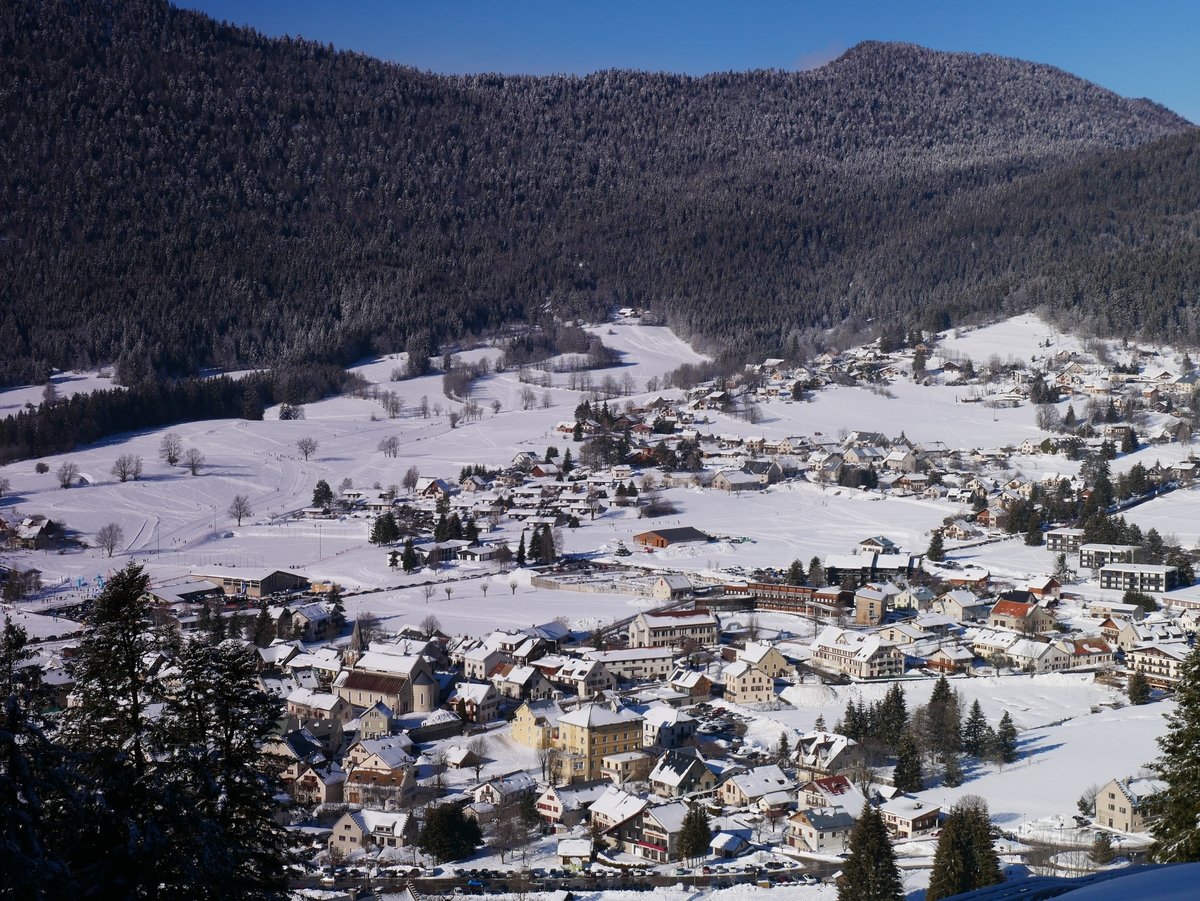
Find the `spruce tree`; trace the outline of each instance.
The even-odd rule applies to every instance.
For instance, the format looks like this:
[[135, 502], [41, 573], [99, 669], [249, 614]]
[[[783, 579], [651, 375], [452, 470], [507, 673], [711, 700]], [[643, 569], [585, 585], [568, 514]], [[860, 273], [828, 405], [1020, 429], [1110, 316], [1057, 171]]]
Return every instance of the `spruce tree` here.
[[482, 839], [480, 827], [475, 819], [464, 815], [461, 804], [445, 803], [426, 809], [424, 824], [418, 840], [418, 847], [439, 862], [462, 859], [472, 854]]
[[945, 559], [944, 540], [942, 533], [940, 529], [935, 529], [932, 534], [926, 554], [926, 556], [929, 560], [935, 562], [940, 562]]
[[926, 725], [925, 744], [937, 757], [960, 752], [962, 729], [958, 697], [947, 679], [943, 674], [936, 683], [926, 709]]
[[838, 888], [838, 901], [902, 901], [904, 893], [890, 838], [880, 813], [868, 803], [851, 833], [849, 841], [849, 856], [844, 864], [842, 879]]
[[787, 574], [786, 581], [788, 585], [796, 586], [803, 585], [805, 578], [805, 573], [803, 565], [799, 559], [794, 559], [790, 565]]
[[952, 753], [944, 758], [943, 763], [943, 784], [948, 787], [957, 787], [962, 785], [965, 777], [962, 767], [961, 759], [958, 754]]
[[258, 685], [254, 651], [237, 641], [211, 642], [200, 636], [185, 643], [176, 662], [178, 687], [168, 695], [156, 735], [156, 760], [168, 794], [185, 800], [189, 827], [169, 833], [172, 865], [191, 898], [285, 898], [286, 831], [274, 819], [274, 797], [279, 793], [282, 761], [263, 753], [262, 748], [275, 734], [278, 709], [275, 700]]
[[934, 901], [1002, 882], [1003, 877], [992, 839], [990, 819], [985, 801], [977, 796], [964, 796], [950, 811], [944, 824], [939, 839], [926, 896], [927, 901]]
[[807, 581], [810, 586], [821, 587], [825, 586], [825, 572], [819, 557], [815, 556], [810, 559], [807, 575]]
[[522, 567], [526, 565], [527, 558], [526, 551], [525, 535], [522, 531], [519, 542], [515, 560], [517, 566]]
[[962, 750], [973, 757], [980, 758], [984, 756], [987, 750], [988, 730], [988, 723], [977, 698], [972, 704], [969, 714], [962, 728]]
[[401, 564], [404, 572], [412, 572], [419, 566], [413, 542], [411, 536], [405, 541], [401, 558]]
[[712, 837], [712, 832], [707, 814], [701, 805], [691, 805], [685, 815], [680, 835], [678, 848], [680, 856], [686, 860], [695, 860], [708, 856]]
[[1143, 705], [1149, 702], [1151, 698], [1150, 686], [1144, 674], [1140, 671], [1135, 671], [1128, 677], [1127, 690], [1130, 705]]
[[1160, 793], [1155, 804], [1157, 819], [1152, 828], [1155, 844], [1152, 853], [1156, 861], [1167, 863], [1200, 861], [1200, 774], [1196, 767], [1197, 750], [1200, 746], [1200, 644], [1188, 654], [1182, 665], [1174, 698], [1176, 704], [1164, 714], [1168, 731], [1157, 739], [1161, 754], [1150, 766], [1167, 785], [1166, 790]]
[[1018, 759], [1017, 736], [1017, 731], [1009, 713], [1005, 711], [996, 730], [996, 755], [1002, 763], [1013, 763]]
[[322, 479], [316, 483], [312, 498], [312, 507], [327, 508], [333, 503], [334, 496], [331, 488], [326, 480]]
[[784, 765], [789, 760], [791, 752], [787, 732], [785, 731], [780, 733], [780, 737], [776, 749], [776, 758], [780, 765]]
[[164, 696], [160, 683], [150, 674], [147, 663], [154, 651], [149, 630], [148, 578], [140, 566], [132, 563], [111, 577], [93, 604], [89, 630], [80, 641], [71, 669], [76, 703], [64, 712], [60, 735], [68, 750], [74, 753], [90, 786], [86, 802], [86, 837], [74, 858], [78, 873], [85, 871], [95, 893], [103, 897], [146, 897], [159, 895], [161, 886], [174, 883], [170, 835], [187, 822], [184, 802], [161, 791], [154, 778], [155, 721], [151, 713]]
[[905, 733], [900, 741], [893, 778], [893, 784], [901, 792], [910, 793], [922, 791], [924, 787], [920, 753], [909, 734]]
[[1093, 864], [1103, 867], [1109, 864], [1113, 861], [1115, 854], [1110, 834], [1104, 831], [1098, 831], [1089, 850], [1089, 858]]
[[888, 750], [893, 753], [897, 751], [908, 725], [908, 717], [904, 690], [899, 683], [893, 683], [878, 707], [875, 734]]

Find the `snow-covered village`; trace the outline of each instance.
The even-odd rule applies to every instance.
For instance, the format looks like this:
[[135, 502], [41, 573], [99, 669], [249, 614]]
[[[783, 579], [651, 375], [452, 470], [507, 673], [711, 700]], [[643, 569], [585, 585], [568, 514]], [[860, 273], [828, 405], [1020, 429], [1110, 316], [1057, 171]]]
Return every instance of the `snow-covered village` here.
[[[1076, 338], [1029, 314], [973, 329], [891, 335], [805, 360], [752, 360], [734, 376], [710, 377], [710, 362], [665, 328], [626, 308], [587, 330], [591, 351], [514, 364], [505, 339], [443, 350], [430, 374], [409, 377], [404, 353], [357, 364], [352, 389], [321, 401], [270, 406], [261, 420], [207, 420], [136, 432], [0, 468], [4, 616], [21, 629], [56, 712], [90, 702], [77, 661], [107, 596], [133, 588], [144, 626], [139, 679], [170, 689], [188, 664], [186, 646], [202, 636], [252, 651], [248, 689], [268, 695], [275, 713], [260, 742], [281, 776], [269, 814], [286, 829], [293, 891], [316, 899], [395, 890], [424, 895], [478, 893], [737, 895], [786, 886], [792, 898], [836, 898], [861, 818], [879, 816], [910, 899], [929, 891], [941, 836], [982, 815], [995, 869], [1008, 883], [1091, 879], [1147, 860], [1163, 783], [1157, 764], [1200, 619], [1200, 585], [1194, 585], [1200, 513], [1194, 438], [1198, 373], [1187, 354], [1170, 347]], [[109, 387], [109, 373], [58, 373], [49, 384], [0, 394], [4, 414]]]

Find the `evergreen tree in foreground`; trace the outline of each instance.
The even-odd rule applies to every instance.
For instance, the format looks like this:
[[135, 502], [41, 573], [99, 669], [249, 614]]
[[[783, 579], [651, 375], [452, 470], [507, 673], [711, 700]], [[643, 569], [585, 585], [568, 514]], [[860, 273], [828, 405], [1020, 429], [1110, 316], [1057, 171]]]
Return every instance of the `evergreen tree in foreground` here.
[[838, 890], [838, 901], [902, 901], [904, 895], [899, 871], [886, 827], [879, 812], [868, 803], [850, 835], [849, 856], [843, 868], [843, 875]]
[[996, 754], [1001, 763], [1013, 763], [1018, 759], [1017, 738], [1017, 730], [1007, 710], [1003, 715], [996, 731]]
[[417, 846], [440, 862], [462, 859], [470, 855], [482, 840], [481, 830], [475, 819], [464, 815], [461, 805], [448, 803], [427, 808], [424, 823]]
[[1167, 732], [1158, 738], [1161, 755], [1149, 765], [1168, 786], [1156, 799], [1154, 812], [1158, 819], [1151, 828], [1156, 842], [1152, 852], [1156, 861], [1167, 863], [1200, 861], [1200, 773], [1197, 769], [1197, 751], [1200, 747], [1200, 645], [1188, 654], [1181, 668], [1181, 677], [1176, 689], [1174, 708], [1166, 712]]
[[938, 843], [925, 901], [934, 901], [1002, 882], [1003, 878], [991, 836], [991, 825], [986, 803], [981, 797], [968, 795], [962, 798], [951, 810], [943, 826]]
[[931, 561], [936, 562], [940, 562], [945, 559], [944, 540], [941, 530], [939, 529], [932, 533], [926, 556]]
[[1145, 675], [1140, 671], [1136, 671], [1129, 675], [1127, 686], [1127, 691], [1130, 704], [1135, 705], [1143, 705], [1149, 702], [1151, 698], [1150, 687]]

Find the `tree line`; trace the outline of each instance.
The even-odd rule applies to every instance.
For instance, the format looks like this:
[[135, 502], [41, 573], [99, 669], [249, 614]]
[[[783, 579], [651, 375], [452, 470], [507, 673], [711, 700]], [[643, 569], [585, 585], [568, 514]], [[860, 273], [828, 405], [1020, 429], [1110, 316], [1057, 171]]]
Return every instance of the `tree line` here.
[[277, 403], [296, 404], [313, 401], [344, 389], [351, 378], [339, 367], [327, 364], [304, 364], [237, 377], [225, 375], [207, 378], [149, 379], [125, 388], [113, 388], [48, 400], [0, 420], [0, 463], [65, 452], [115, 434], [196, 420], [227, 418], [262, 420], [265, 406]]

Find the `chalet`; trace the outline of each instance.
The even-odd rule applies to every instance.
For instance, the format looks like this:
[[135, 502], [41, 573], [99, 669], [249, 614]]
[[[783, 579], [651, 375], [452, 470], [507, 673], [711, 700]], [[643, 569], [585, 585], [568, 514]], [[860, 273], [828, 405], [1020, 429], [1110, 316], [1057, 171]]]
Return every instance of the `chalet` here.
[[1053, 614], [1034, 603], [1023, 603], [1012, 600], [998, 600], [992, 608], [988, 620], [990, 626], [1030, 634], [1036, 634], [1053, 627], [1055, 620]]
[[855, 816], [842, 807], [806, 808], [789, 816], [785, 842], [787, 846], [802, 852], [825, 854], [841, 854], [848, 850], [850, 835], [856, 824]]
[[943, 614], [960, 623], [975, 622], [985, 622], [993, 606], [988, 600], [982, 600], [969, 590], [963, 589], [954, 589], [937, 597], [931, 607], [932, 611]]
[[589, 785], [567, 786], [549, 786], [536, 798], [535, 805], [540, 817], [552, 825], [560, 824], [567, 827], [574, 827], [582, 821], [588, 806], [598, 799], [609, 787], [603, 782]]
[[1148, 683], [1154, 687], [1172, 689], [1178, 684], [1181, 678], [1183, 665], [1192, 650], [1186, 643], [1141, 644], [1126, 652], [1126, 663], [1134, 671], [1143, 673]]
[[1082, 639], [1072, 639], [1068, 641], [1072, 666], [1110, 666], [1114, 661], [1113, 650], [1103, 638], [1084, 638]]
[[1148, 778], [1122, 780], [1114, 779], [1101, 788], [1095, 798], [1095, 816], [1097, 824], [1123, 833], [1143, 833], [1147, 831], [1148, 821], [1148, 800], [1166, 790], [1166, 784], [1159, 780]]
[[463, 720], [480, 724], [492, 721], [499, 715], [499, 704], [500, 696], [495, 687], [490, 683], [459, 682], [449, 696], [446, 703], [447, 708], [455, 711]]
[[718, 795], [725, 804], [736, 807], [756, 806], [762, 809], [786, 809], [794, 799], [794, 782], [774, 763], [731, 774], [719, 787]]
[[702, 542], [712, 542], [711, 536], [694, 527], [678, 527], [674, 528], [658, 529], [640, 533], [634, 536], [634, 540], [642, 546], [652, 548], [664, 548], [683, 543]]
[[346, 772], [336, 765], [325, 764], [319, 766], [304, 764], [297, 777], [287, 785], [289, 793], [296, 802], [303, 805], [334, 804], [344, 803], [344, 787], [347, 776]]
[[41, 514], [37, 514], [24, 518], [15, 530], [15, 540], [19, 547], [29, 550], [39, 550], [48, 547], [55, 536], [61, 531], [59, 525], [52, 520]]
[[980, 537], [982, 533], [964, 520], [958, 519], [943, 527], [942, 532], [943, 536], [952, 540], [965, 541]]
[[417, 832], [417, 820], [405, 812], [387, 812], [376, 810], [362, 809], [348, 811], [335, 823], [329, 841], [330, 851], [344, 858], [360, 851], [367, 851], [376, 848], [404, 848], [415, 840]]
[[744, 660], [738, 660], [725, 668], [722, 673], [726, 699], [731, 702], [744, 705], [768, 703], [774, 699], [774, 680], [754, 665]]
[[661, 756], [648, 778], [651, 790], [656, 796], [672, 798], [711, 791], [716, 787], [717, 777], [707, 765], [699, 753], [691, 749], [669, 750]]
[[367, 769], [355, 769], [346, 776], [343, 796], [345, 803], [378, 809], [393, 809], [410, 806], [416, 795], [417, 785], [414, 771], [411, 767], [391, 772], [386, 772]]
[[821, 779], [832, 776], [840, 776], [853, 773], [859, 769], [865, 761], [863, 749], [859, 743], [846, 736], [823, 731], [814, 731], [803, 735], [797, 740], [794, 755], [797, 778], [803, 781]]
[[693, 593], [694, 587], [687, 575], [667, 573], [660, 576], [655, 582], [651, 592], [652, 596], [661, 600], [672, 600], [688, 596]]
[[537, 750], [550, 748], [557, 737], [559, 719], [567, 712], [557, 700], [529, 700], [519, 707], [511, 723], [511, 736], [518, 744]]
[[973, 651], [967, 648], [957, 645], [945, 645], [937, 648], [926, 657], [926, 667], [945, 673], [962, 672], [970, 668], [975, 658]]
[[889, 831], [896, 837], [907, 838], [930, 832], [937, 827], [940, 815], [940, 807], [907, 795], [901, 795], [880, 806], [879, 810]]
[[745, 646], [737, 651], [737, 659], [751, 664], [774, 680], [792, 672], [794, 668], [787, 661], [777, 648], [766, 642], [747, 642]]
[[476, 802], [499, 806], [519, 800], [527, 796], [538, 794], [537, 782], [533, 777], [523, 771], [517, 771], [491, 779], [476, 788], [472, 793]]
[[721, 470], [713, 478], [712, 485], [714, 489], [729, 492], [758, 491], [765, 486], [757, 475], [737, 470]]
[[517, 700], [541, 699], [550, 697], [554, 692], [554, 688], [540, 671], [536, 667], [505, 663], [494, 669], [491, 680], [501, 697]]
[[903, 656], [895, 646], [876, 635], [852, 631], [829, 626], [820, 633], [811, 645], [811, 660], [813, 665], [845, 674], [854, 678], [865, 679], [883, 678], [900, 675], [903, 670]]
[[673, 670], [675, 655], [672, 647], [645, 647], [585, 652], [584, 657], [603, 663], [610, 673], [623, 680], [646, 681], [654, 680], [659, 681], [665, 680]]
[[687, 694], [691, 701], [698, 703], [708, 700], [712, 695], [712, 682], [704, 673], [682, 668], [673, 670], [667, 681], [668, 686], [673, 689]]
[[1052, 576], [1043, 576], [1028, 582], [1026, 590], [1036, 598], [1040, 600], [1049, 599], [1057, 600], [1061, 593], [1061, 583]]
[[638, 826], [640, 833], [633, 841], [630, 850], [634, 855], [658, 863], [664, 863], [679, 859], [678, 845], [683, 829], [683, 823], [689, 809], [688, 804], [678, 801], [645, 808], [640, 815]]
[[675, 749], [685, 745], [696, 735], [697, 723], [695, 718], [677, 708], [664, 704], [654, 704], [643, 713], [643, 746], [667, 749]]

